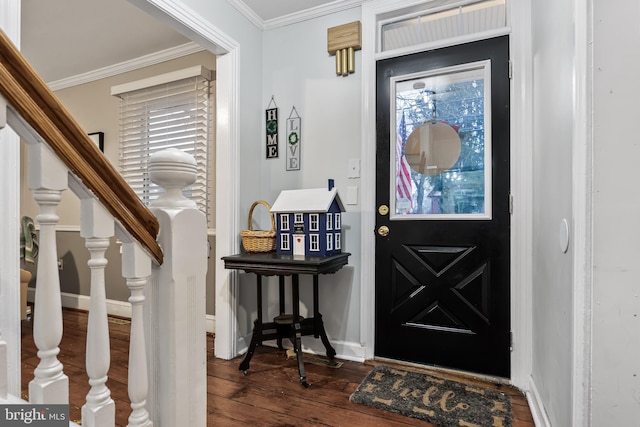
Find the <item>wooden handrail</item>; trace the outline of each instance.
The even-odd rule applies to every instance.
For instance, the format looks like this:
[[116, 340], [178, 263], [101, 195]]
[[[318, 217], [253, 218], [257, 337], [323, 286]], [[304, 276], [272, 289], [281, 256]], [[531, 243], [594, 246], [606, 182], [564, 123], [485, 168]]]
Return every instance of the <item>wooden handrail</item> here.
[[99, 149], [4, 33], [0, 29], [0, 92], [10, 105], [48, 144], [52, 150], [121, 224], [150, 254], [160, 265], [163, 261], [163, 253], [156, 240], [159, 229], [158, 221]]

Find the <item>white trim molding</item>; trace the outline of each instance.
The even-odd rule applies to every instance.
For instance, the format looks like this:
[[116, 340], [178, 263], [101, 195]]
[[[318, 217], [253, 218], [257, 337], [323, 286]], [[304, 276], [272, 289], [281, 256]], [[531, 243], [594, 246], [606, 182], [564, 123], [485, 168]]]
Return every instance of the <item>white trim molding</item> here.
[[51, 82], [47, 84], [51, 90], [55, 91], [99, 80], [146, 67], [202, 51], [205, 49], [195, 43], [191, 42], [185, 44], [150, 54], [128, 61], [123, 62], [105, 67], [85, 73]]
[[362, 185], [361, 194], [361, 263], [360, 340], [364, 350], [364, 356], [368, 359], [374, 358], [375, 320], [375, 237], [373, 231], [375, 227], [375, 187], [376, 159], [375, 132], [376, 109], [375, 104], [375, 73], [376, 20], [377, 10], [369, 3], [364, 3], [362, 14], [362, 81], [361, 152], [361, 181]]
[[[364, 354], [365, 349], [358, 343], [343, 341], [331, 340], [331, 344], [336, 351], [336, 356], [343, 360], [347, 360], [362, 363], [367, 359]], [[322, 356], [326, 355], [326, 349], [320, 340], [310, 338], [307, 340], [304, 336], [302, 339], [302, 347], [303, 353], [309, 353]], [[238, 349], [241, 354], [246, 353], [247, 349], [252, 337], [250, 333], [240, 338], [243, 346]], [[261, 344], [270, 347], [277, 347], [277, 343], [275, 339], [265, 341]], [[282, 344], [284, 348], [289, 349], [293, 348], [289, 340], [283, 341]]]
[[257, 28], [260, 30], [265, 30], [265, 21], [260, 18], [244, 1], [240, 0], [228, 0], [229, 4], [230, 4]]
[[[88, 296], [62, 292], [61, 295], [63, 307], [87, 311], [89, 311], [91, 298]], [[106, 299], [107, 313], [110, 316], [115, 316], [130, 319], [131, 317], [131, 304], [128, 302]], [[206, 315], [206, 329], [208, 333], [215, 333], [215, 325], [216, 323], [214, 315]], [[27, 301], [33, 302], [35, 298], [35, 288], [29, 288], [28, 291]]]
[[235, 8], [258, 29], [265, 30], [274, 29], [301, 22], [358, 7], [368, 0], [338, 0], [311, 8], [289, 14], [276, 18], [265, 20], [261, 18], [248, 6], [241, 0], [227, 0]]
[[510, 20], [512, 31], [510, 38], [510, 58], [513, 70], [513, 76], [511, 82], [511, 125], [510, 129], [511, 145], [510, 159], [511, 175], [511, 195], [513, 199], [513, 213], [511, 219], [511, 324], [513, 337], [511, 363], [511, 380], [513, 385], [524, 390], [528, 389], [532, 366], [532, 320], [533, 312], [532, 303], [533, 283], [532, 279], [533, 211], [533, 132], [532, 69], [530, 9], [531, 0], [512, 2], [510, 9]]
[[159, 20], [166, 23], [175, 30], [187, 37], [205, 49], [217, 55], [224, 55], [238, 48], [239, 44], [211, 23], [198, 14], [179, 0], [127, 0], [131, 3], [137, 6]]
[[572, 148], [573, 168], [573, 189], [572, 193], [573, 227], [571, 231], [574, 248], [573, 267], [573, 281], [572, 382], [572, 427], [590, 427], [592, 423], [592, 356], [593, 250], [593, 123], [591, 115], [593, 111], [593, 30], [592, 1], [587, 1], [574, 1], [575, 15], [574, 19], [575, 43], [574, 70], [574, 97], [573, 101], [574, 119], [574, 128]]
[[529, 381], [528, 390], [526, 394], [527, 401], [536, 427], [553, 427], [549, 419], [537, 387], [533, 377], [529, 377]]

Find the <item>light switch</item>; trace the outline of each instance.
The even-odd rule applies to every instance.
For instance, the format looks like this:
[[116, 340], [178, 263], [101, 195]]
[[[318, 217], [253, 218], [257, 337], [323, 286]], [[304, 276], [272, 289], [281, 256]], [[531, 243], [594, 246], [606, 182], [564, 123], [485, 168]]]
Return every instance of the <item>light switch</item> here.
[[348, 164], [348, 178], [359, 178], [360, 176], [360, 159], [349, 159]]
[[347, 191], [346, 204], [349, 205], [357, 205], [358, 203], [358, 187], [356, 186], [349, 186], [348, 188], [347, 186]]

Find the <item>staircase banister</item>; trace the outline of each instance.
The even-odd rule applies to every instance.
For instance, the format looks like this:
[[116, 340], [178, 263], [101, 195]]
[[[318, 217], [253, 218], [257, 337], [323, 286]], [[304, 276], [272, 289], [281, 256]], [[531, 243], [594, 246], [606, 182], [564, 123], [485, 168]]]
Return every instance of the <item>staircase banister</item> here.
[[84, 131], [4, 33], [0, 29], [0, 93], [9, 104], [8, 122], [13, 127], [30, 128], [38, 134], [76, 177], [82, 182], [129, 233], [133, 236], [158, 264], [163, 263], [163, 253], [156, 240], [159, 229], [158, 220], [143, 203], [114, 167], [104, 156]]

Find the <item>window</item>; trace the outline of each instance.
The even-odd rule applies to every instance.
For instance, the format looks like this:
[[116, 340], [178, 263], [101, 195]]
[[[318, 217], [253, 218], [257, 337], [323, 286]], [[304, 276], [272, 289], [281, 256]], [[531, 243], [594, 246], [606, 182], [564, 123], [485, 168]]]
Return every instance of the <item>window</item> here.
[[194, 184], [183, 190], [184, 195], [191, 198], [208, 217], [209, 199], [209, 148], [212, 135], [213, 104], [211, 94], [211, 71], [201, 66], [191, 68], [112, 87], [111, 94], [120, 98], [120, 172], [145, 204], [157, 198], [162, 190], [149, 180], [147, 163], [150, 155], [165, 148], [176, 148], [192, 155], [196, 159], [197, 177]]
[[[437, 5], [427, 9], [426, 5], [407, 8], [403, 11], [399, 11], [400, 16], [379, 21], [379, 34], [381, 45], [378, 50], [386, 51], [420, 45], [426, 43], [432, 43], [457, 37], [505, 28], [507, 24], [506, 18], [507, 12], [506, 0], [462, 0], [453, 5]], [[414, 10], [417, 8], [426, 10]]]
[[315, 252], [319, 251], [319, 235], [317, 234], [310, 234], [310, 251], [315, 251]]
[[341, 215], [340, 213], [336, 213], [335, 216], [335, 230], [341, 230]]
[[336, 233], [335, 236], [335, 249], [337, 250], [341, 250], [341, 233]]
[[287, 214], [281, 214], [280, 217], [280, 226], [281, 230], [286, 231], [290, 230], [289, 229], [289, 215]]
[[288, 234], [282, 234], [280, 235], [281, 239], [281, 250], [286, 251], [290, 250], [290, 235]]
[[333, 228], [333, 217], [332, 213], [327, 213], [326, 216], [326, 229], [328, 230], [332, 230]]
[[294, 217], [294, 223], [298, 224], [303, 223], [303, 214], [301, 213], [296, 213]]
[[310, 224], [309, 226], [311, 231], [318, 231], [319, 229], [319, 215], [317, 214], [310, 214], [309, 218], [310, 220]]
[[333, 250], [333, 235], [330, 233], [329, 232], [326, 236], [326, 249], [329, 251]]

